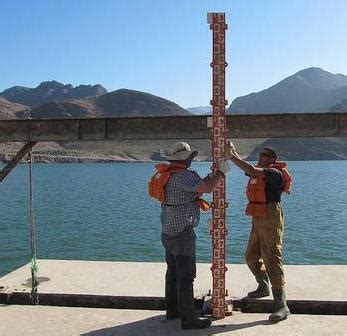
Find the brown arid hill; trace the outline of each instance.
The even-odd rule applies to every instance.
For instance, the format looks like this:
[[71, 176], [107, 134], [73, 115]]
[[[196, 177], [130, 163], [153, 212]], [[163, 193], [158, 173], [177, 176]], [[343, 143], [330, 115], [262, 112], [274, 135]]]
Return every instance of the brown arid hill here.
[[[138, 141], [134, 140], [112, 141], [78, 142], [39, 142], [34, 148], [35, 162], [64, 162], [68, 163], [75, 162], [98, 162], [159, 161], [164, 159], [162, 155], [168, 152], [172, 145], [177, 141], [182, 140], [182, 139], [175, 140], [162, 140], [158, 141], [152, 140], [144, 140]], [[201, 140], [188, 140], [193, 149], [199, 152], [197, 159], [199, 161], [211, 161], [211, 141], [207, 139]], [[241, 154], [245, 157], [257, 146], [261, 145], [266, 139], [238, 139], [234, 141]], [[0, 162], [5, 159], [5, 161], [12, 157], [23, 145], [22, 143], [0, 143]]]
[[184, 109], [178, 105], [170, 101], [148, 93], [126, 89], [120, 89], [101, 96], [96, 98], [70, 100], [63, 102], [52, 102], [45, 104], [31, 110], [31, 118], [82, 118], [105, 117], [128, 117], [145, 116], [143, 117], [156, 116], [185, 115], [191, 115], [192, 113]]
[[86, 99], [78, 99], [74, 100], [70, 100], [62, 102], [49, 102], [31, 110], [30, 114], [31, 118], [37, 119], [44, 118], [54, 119], [59, 118], [65, 119], [66, 118], [94, 118], [100, 116], [100, 113], [96, 109], [95, 104], [92, 100]]
[[108, 117], [115, 116], [127, 117], [142, 116], [159, 116], [182, 115], [192, 115], [192, 113], [184, 109], [178, 105], [168, 100], [148, 93], [126, 89], [121, 89], [109, 93], [98, 98], [95, 101], [98, 110], [102, 111], [104, 116]]
[[340, 103], [342, 99], [347, 97], [347, 76], [340, 74], [333, 74], [318, 68], [312, 67], [300, 71], [293, 75], [284, 79], [271, 87], [256, 93], [252, 93], [241, 97], [235, 98], [228, 109], [228, 113], [241, 114], [257, 114], [288, 113], [328, 112], [330, 108], [336, 104]]
[[337, 104], [332, 107], [331, 106], [330, 112], [346, 112], [347, 114], [347, 99], [344, 99], [340, 102], [342, 103]]
[[282, 160], [298, 161], [305, 160], [347, 160], [347, 138], [340, 137], [342, 138], [300, 138], [278, 139], [267, 139], [262, 145], [255, 148], [249, 155], [247, 159], [250, 160], [257, 160], [260, 151], [265, 147], [270, 147], [276, 150]]
[[31, 108], [39, 106], [46, 103], [54, 101], [59, 102], [71, 99], [81, 99], [100, 96], [107, 93], [107, 90], [102, 86], [98, 84], [96, 85], [80, 85], [76, 87], [70, 84], [64, 84], [53, 80], [49, 81], [43, 82], [35, 88], [31, 88], [20, 86], [15, 86], [5, 90], [0, 93], [0, 96], [12, 102], [30, 106]]
[[[0, 96], [0, 119], [27, 118], [82, 118], [156, 116], [193, 115], [188, 111], [170, 101], [148, 93], [125, 89], [121, 89], [96, 97], [69, 99], [61, 101], [53, 101], [34, 108], [30, 112], [30, 107], [12, 102]], [[162, 154], [169, 149], [174, 141], [149, 141], [92, 142], [70, 142], [40, 143], [34, 147], [34, 151], [37, 155], [37, 160], [43, 162], [94, 162], [163, 160]], [[288, 160], [328, 160], [347, 159], [347, 138], [324, 138], [320, 139], [238, 139], [235, 143], [243, 156], [251, 160], [256, 159], [259, 152], [264, 146], [274, 147], [282, 158]], [[201, 140], [189, 141], [194, 149], [199, 151], [198, 160], [211, 160], [210, 140]], [[0, 159], [5, 161], [16, 153], [23, 144], [17, 143], [0, 143]], [[333, 75], [333, 81], [328, 85], [339, 86], [346, 77]], [[325, 73], [320, 72], [323, 76], [319, 82], [323, 88], [327, 85]], [[317, 82], [317, 77], [307, 77], [312, 82]], [[344, 110], [344, 100], [337, 108]]]
[[[79, 162], [112, 162], [159, 161], [164, 159], [162, 154], [168, 151], [174, 142], [181, 139], [164, 141], [142, 140], [143, 141], [130, 140], [107, 142], [100, 141], [92, 142], [39, 142], [34, 148], [35, 162], [64, 162], [68, 163]], [[340, 160], [347, 159], [347, 138], [323, 138], [321, 139], [237, 139], [233, 141], [242, 156], [248, 160], [253, 161], [257, 160], [259, 152], [265, 147], [272, 147], [276, 149], [281, 160]], [[202, 140], [194, 140], [188, 141], [194, 150], [198, 150], [199, 154], [196, 160], [207, 161], [211, 161], [211, 142], [206, 139]], [[15, 154], [23, 145], [22, 143], [0, 143], [0, 161], [5, 161], [14, 156]]]
[[3, 119], [18, 119], [27, 116], [29, 109], [27, 106], [16, 103], [11, 102], [6, 99], [2, 97], [0, 97], [0, 120]]

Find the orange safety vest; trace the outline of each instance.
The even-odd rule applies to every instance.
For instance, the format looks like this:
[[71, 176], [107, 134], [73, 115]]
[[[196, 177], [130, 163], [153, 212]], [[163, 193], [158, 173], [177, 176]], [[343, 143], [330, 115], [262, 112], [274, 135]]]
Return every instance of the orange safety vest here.
[[[265, 217], [267, 212], [266, 198], [265, 189], [265, 179], [261, 177], [251, 177], [248, 183], [246, 192], [249, 203], [248, 204], [245, 211], [246, 215], [256, 217]], [[287, 169], [286, 168], [287, 164], [283, 161], [279, 161], [269, 166], [269, 168], [274, 168], [280, 170], [282, 174], [283, 178], [283, 191], [290, 195], [292, 183], [292, 179]]]
[[[152, 177], [148, 185], [148, 192], [149, 196], [157, 199], [161, 203], [165, 203], [165, 186], [168, 181], [170, 177], [170, 174], [188, 169], [184, 164], [173, 163], [171, 164], [158, 164], [155, 166], [157, 171]], [[198, 205], [202, 211], [207, 211], [211, 207], [209, 202], [206, 201], [200, 197], [196, 197], [196, 201]]]

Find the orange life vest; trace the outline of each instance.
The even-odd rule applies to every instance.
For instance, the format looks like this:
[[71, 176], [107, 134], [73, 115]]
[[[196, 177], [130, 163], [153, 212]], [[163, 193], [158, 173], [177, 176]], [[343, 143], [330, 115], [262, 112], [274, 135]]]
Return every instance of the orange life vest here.
[[[266, 198], [265, 189], [265, 179], [261, 177], [251, 177], [248, 183], [246, 192], [249, 203], [248, 204], [245, 211], [246, 215], [256, 217], [265, 217], [267, 212]], [[291, 190], [292, 183], [292, 179], [286, 167], [286, 163], [282, 161], [279, 161], [269, 166], [269, 168], [274, 168], [280, 170], [282, 174], [283, 178], [283, 192], [290, 194]]]
[[[168, 181], [170, 177], [170, 174], [188, 169], [184, 164], [173, 163], [171, 164], [158, 164], [155, 166], [157, 171], [152, 177], [148, 185], [148, 192], [149, 196], [157, 199], [161, 203], [165, 203], [165, 186]], [[196, 201], [198, 205], [202, 211], [207, 211], [211, 207], [209, 202], [206, 201], [200, 197], [196, 197]]]

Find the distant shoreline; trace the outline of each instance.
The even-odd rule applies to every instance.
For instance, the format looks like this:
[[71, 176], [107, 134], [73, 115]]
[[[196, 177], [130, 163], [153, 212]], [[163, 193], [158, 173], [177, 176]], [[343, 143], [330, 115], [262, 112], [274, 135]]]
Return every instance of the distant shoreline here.
[[[46, 158], [48, 157], [42, 158], [34, 158], [34, 163], [37, 164], [87, 164], [87, 163], [92, 164], [98, 164], [102, 163], [109, 164], [111, 163], [116, 164], [121, 164], [132, 163], [139, 164], [144, 163], [153, 164], [161, 162], [168, 162], [166, 161], [161, 161], [148, 159], [148, 160], [124, 159], [110, 159], [98, 158], [72, 157], [54, 157]], [[338, 159], [321, 159], [320, 160], [314, 159], [288, 160], [284, 160], [287, 162], [314, 161], [347, 161], [346, 159]], [[198, 160], [194, 163], [211, 163], [211, 160]], [[5, 165], [10, 162], [7, 160], [1, 160], [0, 164]], [[27, 164], [27, 161], [21, 161], [20, 164]], [[255, 161], [253, 160], [246, 160], [249, 161]]]

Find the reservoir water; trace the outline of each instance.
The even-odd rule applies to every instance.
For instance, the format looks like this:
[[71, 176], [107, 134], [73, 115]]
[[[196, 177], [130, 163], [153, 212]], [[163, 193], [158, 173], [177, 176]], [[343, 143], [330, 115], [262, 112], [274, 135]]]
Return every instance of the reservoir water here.
[[[153, 173], [154, 165], [145, 163], [126, 163], [122, 164], [34, 164], [35, 219], [37, 228], [37, 258], [125, 261], [164, 261], [164, 252], [160, 242], [160, 207], [158, 203], [147, 196], [147, 183]], [[294, 179], [292, 195], [283, 197], [283, 205], [286, 221], [285, 234], [284, 261], [288, 264], [347, 264], [347, 161], [306, 161], [304, 162], [289, 162], [289, 167]], [[20, 165], [0, 185], [0, 276], [30, 261], [28, 165]], [[233, 167], [228, 177], [227, 190], [229, 205], [227, 212], [227, 225], [229, 232], [227, 240], [227, 263], [243, 263], [245, 250], [250, 229], [250, 219], [243, 214], [246, 203], [245, 190], [247, 179], [241, 171]], [[197, 262], [211, 262], [211, 241], [206, 221], [212, 214], [202, 214], [200, 226], [196, 229], [197, 238]], [[193, 167], [204, 177], [210, 170], [210, 163], [194, 163]]]

